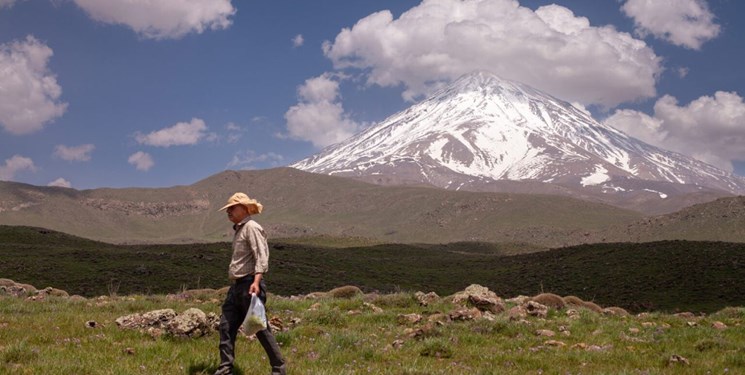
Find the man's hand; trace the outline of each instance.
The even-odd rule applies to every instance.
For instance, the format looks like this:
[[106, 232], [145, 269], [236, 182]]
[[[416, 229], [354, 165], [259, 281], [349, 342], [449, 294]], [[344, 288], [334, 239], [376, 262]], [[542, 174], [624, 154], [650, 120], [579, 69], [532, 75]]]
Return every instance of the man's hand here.
[[257, 282], [255, 282], [251, 284], [249, 288], [249, 294], [254, 294], [258, 295], [260, 291], [259, 283]]
[[262, 279], [263, 275], [262, 273], [256, 273], [254, 277], [254, 282], [250, 285], [249, 290], [249, 294], [254, 294], [259, 295], [260, 290], [260, 286], [259, 286]]

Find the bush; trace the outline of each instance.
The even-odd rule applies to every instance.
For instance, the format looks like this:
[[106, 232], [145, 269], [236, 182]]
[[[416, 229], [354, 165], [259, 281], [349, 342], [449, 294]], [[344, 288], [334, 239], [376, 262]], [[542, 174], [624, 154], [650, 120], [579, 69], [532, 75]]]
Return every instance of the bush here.
[[542, 293], [532, 298], [533, 301], [544, 305], [557, 310], [563, 309], [567, 306], [562, 297], [552, 293]]
[[359, 295], [362, 295], [363, 293], [360, 288], [350, 285], [340, 287], [330, 290], [326, 295], [333, 298], [352, 298]]

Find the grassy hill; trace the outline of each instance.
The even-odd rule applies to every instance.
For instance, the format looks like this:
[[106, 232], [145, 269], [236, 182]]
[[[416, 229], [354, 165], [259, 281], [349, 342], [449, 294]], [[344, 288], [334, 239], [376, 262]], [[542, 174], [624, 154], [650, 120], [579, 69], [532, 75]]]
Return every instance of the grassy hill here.
[[[357, 285], [368, 291], [433, 291], [445, 296], [474, 283], [485, 285], [502, 296], [533, 295], [544, 291], [565, 295], [576, 295], [605, 306], [616, 305], [635, 311], [648, 310], [685, 310], [709, 312], [728, 306], [745, 306], [745, 290], [739, 286], [745, 277], [745, 243], [669, 241], [637, 244], [621, 243], [586, 245], [544, 251], [534, 246], [479, 243], [458, 243], [438, 245], [384, 244], [347, 247], [331, 247], [292, 241], [271, 241], [271, 269], [267, 276], [273, 292], [282, 295], [304, 294], [348, 284]], [[52, 286], [86, 296], [105, 295], [114, 290], [121, 294], [142, 293], [173, 293], [183, 288], [218, 288], [227, 284], [226, 270], [230, 255], [229, 243], [169, 245], [115, 245], [96, 242], [42, 229], [0, 226], [0, 277], [41, 287]]]
[[80, 191], [53, 187], [41, 187], [0, 181], [0, 224], [39, 226], [111, 243], [187, 243], [225, 241], [230, 239], [229, 226], [224, 213], [217, 211], [234, 191], [244, 191], [264, 203], [265, 211], [260, 217], [261, 224], [275, 237], [330, 235], [338, 237], [361, 237], [372, 238], [382, 242], [439, 243], [463, 241], [529, 243], [543, 246], [560, 246], [582, 242], [584, 232], [598, 230], [613, 224], [630, 223], [642, 217], [639, 213], [570, 198], [546, 195], [459, 192], [423, 187], [384, 187], [336, 177], [308, 173], [289, 168], [256, 171], [226, 171], [191, 185], [157, 189], [100, 189]]

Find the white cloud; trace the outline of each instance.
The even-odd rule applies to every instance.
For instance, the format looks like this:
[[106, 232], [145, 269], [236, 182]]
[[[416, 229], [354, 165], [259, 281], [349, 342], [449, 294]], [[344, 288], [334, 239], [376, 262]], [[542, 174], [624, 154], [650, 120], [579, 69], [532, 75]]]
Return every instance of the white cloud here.
[[732, 160], [745, 160], [745, 103], [737, 93], [717, 91], [713, 96], [703, 96], [681, 107], [676, 98], [666, 95], [659, 99], [654, 106], [654, 116], [631, 110], [618, 110], [604, 122], [648, 143], [694, 157], [728, 171], [734, 171]]
[[47, 186], [52, 186], [59, 187], [70, 188], [72, 187], [71, 183], [63, 178], [59, 178], [47, 184]]
[[0, 166], [0, 180], [10, 181], [14, 179], [16, 173], [26, 170], [34, 172], [36, 171], [36, 168], [32, 160], [32, 159], [18, 155], [15, 155], [10, 158], [5, 160], [5, 164]]
[[302, 34], [299, 34], [292, 38], [293, 47], [296, 48], [297, 48], [303, 45], [304, 43], [304, 38]]
[[143, 37], [154, 39], [176, 39], [190, 33], [201, 33], [208, 29], [215, 30], [228, 28], [232, 22], [230, 17], [237, 13], [230, 0], [108, 0], [74, 0], [76, 4], [86, 11], [91, 18], [104, 23], [125, 25]]
[[677, 72], [680, 78], [684, 78], [687, 76], [690, 71], [690, 69], [686, 67], [679, 67], [677, 70]]
[[143, 171], [147, 171], [154, 166], [154, 162], [150, 154], [140, 151], [138, 151], [130, 156], [128, 159], [128, 162], [136, 167], [137, 170]]
[[68, 161], [87, 161], [91, 160], [91, 153], [96, 147], [92, 144], [84, 144], [79, 146], [73, 147], [68, 147], [64, 145], [57, 145], [55, 148], [54, 156], [62, 159]]
[[189, 122], [180, 122], [170, 127], [152, 132], [146, 135], [139, 133], [134, 136], [138, 143], [158, 147], [166, 147], [182, 145], [193, 145], [198, 143], [203, 139], [209, 140], [214, 138], [212, 134], [206, 134], [207, 127], [202, 119], [194, 118]]
[[255, 163], [263, 163], [270, 167], [277, 167], [283, 165], [285, 160], [282, 155], [271, 152], [258, 155], [253, 150], [248, 150], [246, 151], [241, 151], [235, 154], [232, 160], [228, 163], [228, 167], [232, 168], [247, 169], [256, 169]]
[[352, 120], [344, 112], [342, 105], [339, 101], [339, 82], [335, 81], [329, 73], [306, 80], [304, 84], [298, 87], [299, 103], [288, 110], [285, 115], [290, 138], [309, 141], [316, 147], [323, 147], [343, 141], [353, 135], [360, 129], [361, 125]]
[[55, 78], [46, 65], [53, 54], [52, 49], [40, 42], [32, 36], [27, 36], [25, 40], [12, 42], [0, 45], [0, 125], [7, 131], [15, 135], [29, 134], [40, 130], [47, 124], [56, 118], [62, 116], [68, 105], [59, 101], [62, 91]]
[[9, 8], [13, 6], [16, 1], [17, 0], [0, 0], [0, 9], [4, 8], [5, 7]]
[[647, 0], [628, 0], [621, 8], [626, 15], [634, 20], [637, 34], [644, 36], [650, 34], [676, 45], [698, 50], [703, 43], [718, 36], [720, 31], [720, 26], [714, 22], [714, 16], [709, 10], [705, 0], [677, 0], [673, 1]]
[[646, 43], [610, 26], [591, 26], [587, 18], [575, 16], [570, 9], [556, 5], [543, 6], [534, 11], [512, 0], [424, 0], [421, 4], [405, 12], [397, 19], [387, 10], [374, 13], [360, 20], [351, 28], [342, 29], [333, 42], [324, 42], [324, 52], [337, 69], [356, 68], [367, 74], [367, 83], [390, 87], [404, 84], [404, 99], [412, 100], [462, 75], [478, 70], [490, 71], [503, 77], [526, 83], [569, 101], [613, 107], [619, 103], [656, 95], [655, 83], [662, 70], [661, 60]]

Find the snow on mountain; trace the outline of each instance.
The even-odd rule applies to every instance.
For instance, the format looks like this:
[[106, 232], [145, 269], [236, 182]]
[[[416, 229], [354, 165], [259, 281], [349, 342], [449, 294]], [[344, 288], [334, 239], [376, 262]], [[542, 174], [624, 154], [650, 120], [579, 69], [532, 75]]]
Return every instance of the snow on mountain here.
[[598, 187], [607, 193], [627, 190], [632, 185], [640, 191], [639, 181], [654, 181], [697, 185], [739, 194], [745, 193], [745, 180], [697, 160], [649, 145], [595, 120], [587, 113], [570, 104], [521, 83], [506, 80], [488, 72], [477, 72], [462, 77], [430, 97], [372, 126], [343, 142], [324, 149], [320, 153], [296, 163], [292, 167], [311, 172], [355, 177], [385, 175], [407, 183], [424, 183], [444, 188], [457, 189], [474, 181], [530, 181], [580, 187]]

